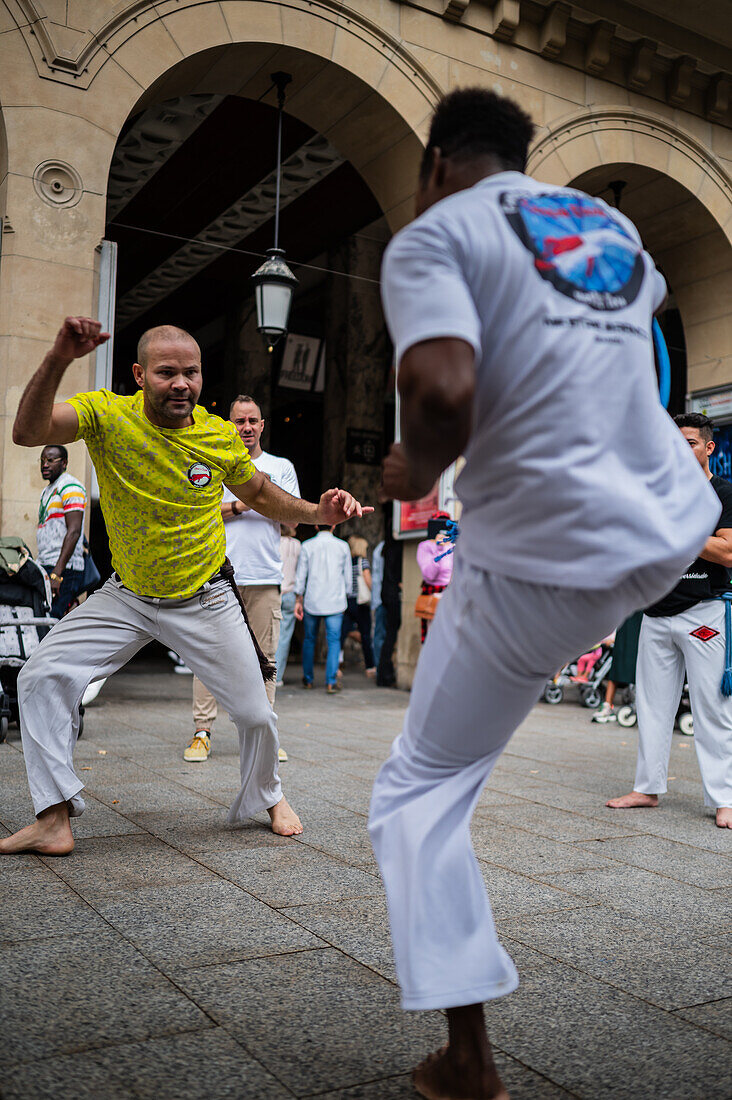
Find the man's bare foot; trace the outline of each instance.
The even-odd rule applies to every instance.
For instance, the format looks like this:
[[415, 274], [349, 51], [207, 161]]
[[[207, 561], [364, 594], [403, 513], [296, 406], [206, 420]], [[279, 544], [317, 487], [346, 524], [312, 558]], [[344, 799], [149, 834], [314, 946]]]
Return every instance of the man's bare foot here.
[[447, 1009], [449, 1043], [431, 1055], [414, 1070], [413, 1083], [418, 1093], [429, 1100], [509, 1100], [508, 1094], [496, 1070], [485, 1026], [482, 1004]]
[[449, 1044], [427, 1057], [413, 1072], [413, 1081], [416, 1091], [428, 1100], [509, 1100], [509, 1095], [505, 1089], [491, 1061], [491, 1067], [481, 1067], [456, 1058]]
[[300, 835], [304, 830], [299, 818], [283, 796], [281, 800], [274, 806], [268, 809], [268, 813], [270, 817], [272, 825], [272, 831], [276, 834], [284, 836]]
[[44, 810], [38, 816], [35, 822], [6, 838], [0, 839], [0, 854], [12, 854], [29, 851], [47, 855], [67, 855], [74, 849], [74, 842], [66, 803], [61, 803]]
[[732, 829], [732, 807], [719, 807], [716, 812], [716, 825], [721, 828], [727, 828]]
[[614, 799], [608, 800], [605, 805], [611, 808], [621, 809], [632, 808], [653, 808], [658, 806], [659, 800], [658, 795], [652, 794], [645, 794], [637, 791], [633, 791], [628, 794]]

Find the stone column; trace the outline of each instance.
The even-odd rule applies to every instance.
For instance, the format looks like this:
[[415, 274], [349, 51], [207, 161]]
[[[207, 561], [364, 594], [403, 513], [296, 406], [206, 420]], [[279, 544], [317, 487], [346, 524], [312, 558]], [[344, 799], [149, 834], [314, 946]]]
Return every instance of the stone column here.
[[[35, 553], [35, 531], [39, 493], [43, 487], [38, 470], [39, 448], [23, 449], [12, 443], [12, 427], [22, 390], [50, 346], [64, 316], [71, 314], [93, 315], [96, 308], [96, 248], [104, 233], [106, 173], [114, 144], [114, 136], [82, 118], [37, 107], [4, 107], [3, 116], [7, 137], [8, 173], [0, 191], [0, 214], [2, 218], [2, 254], [0, 258], [0, 377], [3, 382], [4, 402], [0, 410], [0, 484], [2, 488], [2, 533], [21, 535]], [[61, 399], [93, 386], [94, 356], [72, 363], [58, 392]], [[90, 465], [82, 443], [71, 446], [69, 470], [89, 484]]]
[[383, 538], [383, 517], [377, 499], [384, 440], [384, 401], [392, 354], [382, 312], [378, 282], [383, 244], [354, 235], [328, 254], [328, 268], [345, 274], [330, 275], [327, 299], [326, 343], [326, 373], [324, 403], [323, 477], [325, 484], [345, 487], [363, 503], [374, 505], [374, 515], [343, 525], [342, 534], [356, 533], [365, 536], [371, 549]]

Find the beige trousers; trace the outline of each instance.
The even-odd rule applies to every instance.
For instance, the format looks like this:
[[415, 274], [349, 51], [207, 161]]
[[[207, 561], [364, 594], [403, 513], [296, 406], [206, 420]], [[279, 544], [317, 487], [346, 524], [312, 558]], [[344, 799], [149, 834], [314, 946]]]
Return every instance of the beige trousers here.
[[[277, 651], [282, 614], [281, 607], [280, 585], [250, 585], [238, 587], [246, 608], [251, 627], [264, 654], [273, 662]], [[217, 701], [200, 680], [194, 675], [193, 686], [193, 719], [196, 730], [205, 729], [210, 731], [217, 717]], [[271, 706], [274, 707], [276, 686], [273, 680], [265, 682], [265, 689]]]

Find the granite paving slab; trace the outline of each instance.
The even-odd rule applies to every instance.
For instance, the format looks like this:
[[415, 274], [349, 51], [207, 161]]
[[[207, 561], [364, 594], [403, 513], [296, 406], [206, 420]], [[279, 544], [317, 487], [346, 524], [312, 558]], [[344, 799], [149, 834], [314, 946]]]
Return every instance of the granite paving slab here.
[[[117, 836], [141, 831], [137, 825], [93, 797], [88, 790], [83, 790], [81, 794], [87, 807], [82, 815], [74, 819], [73, 830], [75, 838], [107, 836]], [[0, 808], [0, 821], [11, 833], [32, 822], [33, 816], [32, 803], [26, 786], [25, 790], [14, 793], [11, 789], [7, 794], [3, 786], [3, 796]], [[79, 771], [80, 779], [85, 782], [86, 772]]]
[[515, 994], [490, 1003], [485, 1011], [489, 1033], [495, 1045], [583, 1100], [636, 1100], [640, 1095], [660, 1100], [679, 1100], [683, 1097], [714, 1098], [731, 1095], [732, 1081], [728, 1042], [620, 990], [518, 944], [511, 952], [518, 966], [521, 982]]
[[588, 851], [585, 847], [548, 839], [519, 828], [514, 828], [484, 817], [475, 817], [470, 828], [476, 854], [479, 859], [546, 882], [549, 876], [565, 871], [573, 871], [612, 865], [598, 852]]
[[505, 945], [511, 951], [507, 939], [518, 940], [524, 944], [662, 1008], [673, 1009], [711, 999], [732, 981], [732, 957], [718, 953], [710, 946], [694, 940], [692, 930], [681, 927], [675, 930], [662, 926], [649, 924], [648, 919], [629, 917], [600, 906], [588, 909], [557, 913], [550, 916], [525, 917], [500, 922], [499, 928]]
[[371, 896], [382, 892], [381, 880], [375, 875], [348, 865], [322, 852], [309, 848], [305, 843], [285, 848], [262, 848], [226, 853], [209, 853], [203, 857], [207, 866], [274, 908], [322, 902], [333, 902], [348, 898]]
[[202, 853], [213, 851], [231, 852], [244, 848], [259, 847], [293, 846], [298, 842], [292, 838], [276, 836], [264, 821], [250, 819], [238, 825], [229, 825], [226, 820], [227, 810], [223, 806], [219, 809], [185, 810], [174, 810], [155, 812], [137, 812], [134, 819], [141, 830], [159, 838], [172, 847], [195, 857]]
[[545, 880], [578, 895], [600, 901], [614, 909], [674, 928], [691, 928], [695, 934], [729, 931], [732, 924], [732, 900], [715, 892], [703, 890], [641, 869], [616, 864], [605, 868], [547, 875]]
[[704, 889], [721, 889], [732, 887], [732, 842], [729, 846], [731, 855], [726, 857], [682, 843], [651, 835], [594, 841], [585, 846], [589, 851], [598, 850], [603, 857], [658, 873], [666, 877], [691, 884]]
[[[510, 1094], [511, 1100], [569, 1100], [572, 1094], [534, 1073], [529, 1069], [500, 1051], [494, 1050], [495, 1062], [500, 1075]], [[417, 1095], [412, 1084], [411, 1073], [390, 1078], [375, 1081], [352, 1088], [317, 1094], [324, 1100], [415, 1100]]]
[[212, 876], [208, 881], [161, 888], [150, 886], [124, 898], [117, 897], [98, 901], [96, 907], [103, 918], [140, 949], [143, 954], [167, 973], [187, 968], [320, 947], [323, 943], [318, 938], [236, 886]]
[[238, 1039], [253, 1056], [297, 1095], [350, 1087], [381, 1076], [387, 1077], [408, 1071], [430, 1051], [444, 1043], [444, 1020], [440, 1013], [402, 1013], [396, 988], [378, 975], [335, 950], [327, 949], [183, 972], [179, 983], [197, 1002]]
[[210, 870], [149, 834], [141, 832], [120, 837], [85, 838], [76, 845], [73, 858], [47, 861], [54, 874], [63, 880], [84, 897], [93, 902], [117, 897], [126, 898], [154, 884], [158, 888], [217, 880]]
[[224, 1029], [211, 1027], [202, 1032], [111, 1046], [74, 1057], [68, 1056], [16, 1067], [5, 1076], [2, 1087], [4, 1100], [27, 1100], [31, 1098], [73, 1096], [75, 1100], [208, 1100], [285, 1100], [293, 1095], [259, 1064]]
[[110, 930], [89, 935], [60, 936], [0, 947], [0, 1003], [2, 1011], [3, 1042], [0, 1046], [0, 1065], [5, 1066], [127, 1041], [141, 1041], [152, 1037], [210, 1027], [209, 1018], [120, 936]]
[[[48, 880], [37, 875], [31, 876], [24, 884], [6, 885], [3, 866], [0, 870], [0, 878], [2, 902], [0, 906], [0, 943], [9, 944], [66, 935], [73, 929], [78, 934], [92, 937], [98, 932], [107, 930], [106, 924], [84, 900], [64, 883], [54, 876]], [[2, 859], [11, 862], [21, 857], [7, 856]]]
[[732, 998], [729, 997], [683, 1008], [676, 1011], [675, 1015], [700, 1027], [704, 1028], [732, 1041]]
[[297, 906], [287, 910], [288, 916], [351, 958], [375, 971], [391, 981], [396, 981], [388, 914], [385, 897], [382, 892], [379, 896], [342, 901], [336, 904], [309, 905]]
[[577, 812], [566, 812], [552, 807], [525, 802], [519, 806], [499, 807], [491, 808], [484, 816], [486, 820], [529, 830], [536, 835], [559, 841], [570, 841], [585, 840], [625, 835], [626, 831], [621, 825], [585, 816]]

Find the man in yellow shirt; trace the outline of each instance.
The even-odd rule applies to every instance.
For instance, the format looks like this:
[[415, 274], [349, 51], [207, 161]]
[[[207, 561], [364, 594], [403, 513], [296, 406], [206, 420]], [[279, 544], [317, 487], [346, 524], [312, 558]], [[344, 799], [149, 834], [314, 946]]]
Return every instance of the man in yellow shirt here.
[[96, 320], [70, 316], [21, 397], [13, 432], [14, 442], [24, 446], [63, 444], [84, 438], [95, 465], [115, 572], [102, 588], [54, 628], [26, 664], [17, 680], [23, 747], [36, 822], [0, 842], [0, 854], [31, 850], [49, 854], [67, 854], [75, 846], [69, 819], [83, 812], [82, 783], [74, 771], [72, 757], [78, 731], [78, 706], [88, 684], [114, 673], [153, 637], [178, 653], [228, 710], [239, 732], [242, 787], [229, 812], [229, 821], [240, 820], [267, 809], [275, 833], [288, 836], [302, 832], [300, 821], [282, 794], [277, 768], [278, 740], [275, 715], [269, 703], [254, 642], [232, 587], [221, 571], [225, 560], [225, 537], [220, 505], [223, 484], [249, 507], [281, 523], [338, 523], [368, 511], [343, 489], [328, 490], [316, 505], [293, 497], [256, 470], [234, 426], [197, 406], [202, 384], [200, 348], [190, 334], [169, 325], [152, 329], [142, 335], [133, 372], [139, 391], [132, 397], [120, 397], [102, 389], [55, 404], [55, 395], [69, 363], [90, 353], [109, 338]]

